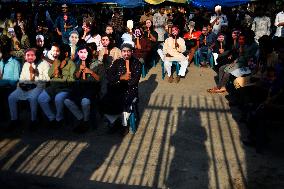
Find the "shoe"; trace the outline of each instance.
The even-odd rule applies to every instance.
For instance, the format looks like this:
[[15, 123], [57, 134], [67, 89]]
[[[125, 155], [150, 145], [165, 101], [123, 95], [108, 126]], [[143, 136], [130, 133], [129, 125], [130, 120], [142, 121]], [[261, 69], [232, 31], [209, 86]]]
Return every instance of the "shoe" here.
[[129, 127], [127, 126], [123, 126], [121, 131], [121, 135], [124, 137], [125, 136], [129, 133]]
[[173, 76], [169, 76], [171, 77], [168, 77], [168, 82], [171, 83], [173, 82]]
[[31, 121], [29, 127], [30, 131], [34, 131], [38, 129], [38, 125], [37, 121]]
[[59, 120], [61, 121], [55, 121], [55, 124], [57, 128], [63, 127], [63, 123], [64, 125], [63, 120]]
[[175, 82], [178, 83], [180, 82], [180, 76], [178, 76], [175, 78]]
[[242, 142], [245, 146], [252, 147], [256, 147], [256, 142], [252, 140], [248, 139], [244, 140], [242, 140]]
[[206, 68], [208, 67], [208, 64], [205, 62], [201, 62], [200, 65], [201, 67]]
[[5, 128], [5, 131], [10, 132], [15, 130], [20, 124], [19, 120], [11, 120], [8, 126], [8, 127]]
[[46, 122], [46, 125], [44, 125], [48, 128], [53, 129], [57, 128], [56, 123], [56, 122], [57, 121], [54, 120]]
[[117, 132], [122, 126], [121, 125], [121, 120], [117, 120], [113, 123], [108, 125], [108, 129], [107, 133], [109, 134], [113, 134]]
[[78, 134], [82, 134], [88, 131], [89, 129], [89, 122], [87, 121], [80, 121], [78, 125], [73, 129], [73, 133], [74, 132]]

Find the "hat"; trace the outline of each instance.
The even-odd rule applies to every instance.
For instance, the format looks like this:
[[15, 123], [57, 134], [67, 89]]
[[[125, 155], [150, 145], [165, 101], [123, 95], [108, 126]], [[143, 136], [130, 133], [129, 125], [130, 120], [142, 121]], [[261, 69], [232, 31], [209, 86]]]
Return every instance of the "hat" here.
[[44, 36], [42, 35], [37, 35], [36, 37], [36, 41], [38, 39], [42, 39], [40, 40], [44, 41]]
[[215, 13], [217, 11], [221, 11], [221, 7], [222, 8], [220, 5], [216, 5], [218, 6], [215, 6]]
[[60, 7], [64, 8], [68, 8], [67, 4], [64, 4]]
[[75, 34], [79, 36], [79, 35], [78, 31], [74, 30], [73, 30], [69, 33], [69, 37], [71, 34]]

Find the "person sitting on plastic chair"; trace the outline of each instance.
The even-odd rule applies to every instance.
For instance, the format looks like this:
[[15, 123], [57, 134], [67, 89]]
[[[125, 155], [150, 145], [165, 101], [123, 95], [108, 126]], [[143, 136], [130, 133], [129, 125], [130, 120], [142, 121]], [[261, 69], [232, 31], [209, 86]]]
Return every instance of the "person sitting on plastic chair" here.
[[202, 66], [206, 66], [210, 64], [210, 59], [212, 55], [212, 48], [214, 47], [216, 38], [215, 39], [215, 34], [211, 32], [209, 34], [208, 27], [204, 26], [202, 30], [202, 34], [200, 35], [199, 44], [199, 48], [197, 52], [197, 56], [199, 56], [199, 62], [194, 63], [196, 64], [200, 64]]
[[176, 26], [172, 26], [172, 32], [170, 37], [166, 39], [163, 48], [163, 54], [165, 55], [164, 60], [165, 69], [166, 69], [168, 76], [168, 80], [171, 84], [173, 81], [173, 76], [171, 72], [172, 63], [175, 61], [179, 63], [180, 65], [180, 69], [177, 77], [176, 78], [176, 83], [180, 82], [180, 77], [184, 77], [188, 66], [188, 61], [187, 57], [182, 54], [186, 51], [185, 40], [179, 36], [180, 29]]
[[139, 60], [132, 55], [133, 51], [133, 47], [130, 43], [125, 43], [121, 45], [122, 58], [116, 60], [106, 71], [106, 77], [108, 80], [108, 89], [106, 95], [101, 99], [100, 104], [100, 109], [109, 122], [110, 124], [110, 134], [117, 130], [117, 122], [121, 127], [121, 134], [124, 136], [128, 134], [129, 130], [128, 120], [131, 114], [134, 107], [138, 101], [134, 101], [134, 99], [138, 98], [138, 85], [140, 78], [142, 69], [142, 65]]

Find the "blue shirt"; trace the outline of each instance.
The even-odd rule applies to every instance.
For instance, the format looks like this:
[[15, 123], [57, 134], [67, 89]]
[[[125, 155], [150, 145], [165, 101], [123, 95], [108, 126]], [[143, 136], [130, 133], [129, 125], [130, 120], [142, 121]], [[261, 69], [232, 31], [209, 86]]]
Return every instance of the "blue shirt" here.
[[68, 44], [69, 44], [69, 33], [76, 27], [77, 23], [76, 19], [72, 16], [70, 15], [72, 14], [67, 14], [67, 18], [66, 25], [68, 26], [72, 26], [72, 28], [65, 29], [67, 30], [65, 32], [64, 25], [65, 23], [64, 18], [64, 14], [61, 14], [60, 17], [59, 15], [55, 21], [55, 25], [54, 28], [58, 28], [62, 34], [62, 39], [63, 43]]
[[7, 62], [8, 63], [4, 63], [2, 59], [0, 62], [0, 71], [2, 74], [2, 78], [0, 81], [0, 86], [6, 86], [10, 85], [12, 86], [16, 86], [17, 82], [18, 81], [20, 76], [21, 66], [19, 62], [14, 58], [11, 57]]
[[65, 30], [64, 27], [65, 22], [64, 19], [64, 14], [61, 14], [60, 17], [59, 15], [55, 21], [55, 28], [57, 28], [63, 33], [67, 33], [69, 37], [69, 33], [74, 29], [72, 28], [75, 28], [77, 24], [76, 19], [72, 16], [70, 15], [72, 14], [67, 14], [67, 19], [66, 23], [68, 27], [69, 26], [72, 25], [73, 27]]

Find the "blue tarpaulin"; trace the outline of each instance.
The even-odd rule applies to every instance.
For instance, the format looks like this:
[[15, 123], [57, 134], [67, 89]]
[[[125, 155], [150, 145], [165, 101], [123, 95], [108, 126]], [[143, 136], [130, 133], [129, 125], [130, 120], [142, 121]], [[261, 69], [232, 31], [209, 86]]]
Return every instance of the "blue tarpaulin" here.
[[[146, 3], [145, 2], [144, 0], [53, 0], [53, 2], [62, 3], [73, 4], [71, 3], [78, 4], [84, 4], [103, 3], [116, 3], [124, 7], [130, 7], [128, 8], [142, 6]], [[253, 0], [188, 0], [188, 2], [190, 2], [194, 5], [200, 7], [205, 7], [210, 9], [214, 8], [214, 6], [218, 4], [225, 7], [229, 7], [238, 5], [250, 2]], [[18, 0], [21, 2], [28, 2], [28, 0]], [[14, 0], [2, 0], [8, 2]]]
[[193, 5], [200, 7], [207, 7], [205, 8], [213, 9], [216, 5], [220, 5], [226, 7], [230, 7], [251, 2], [251, 0], [213, 0], [215, 1], [211, 0], [188, 0], [191, 1]]
[[126, 7], [134, 7], [141, 6], [145, 4], [144, 0], [55, 0], [53, 1], [58, 3], [75, 4], [86, 4], [103, 3], [116, 3], [121, 6]]

